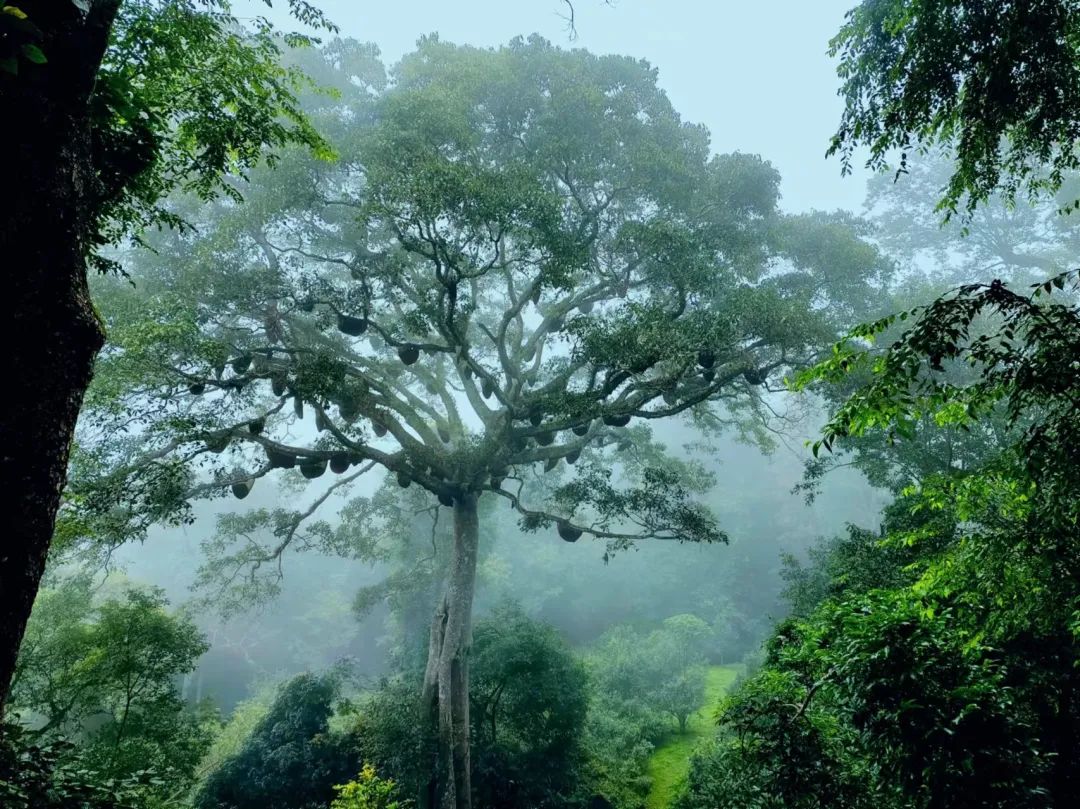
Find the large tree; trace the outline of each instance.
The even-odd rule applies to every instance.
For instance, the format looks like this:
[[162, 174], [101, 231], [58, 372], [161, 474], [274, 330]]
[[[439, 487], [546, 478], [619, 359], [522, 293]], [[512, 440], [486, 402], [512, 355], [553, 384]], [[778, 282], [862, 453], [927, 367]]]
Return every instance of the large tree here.
[[531, 530], [548, 528], [571, 543], [587, 533], [618, 549], [639, 540], [718, 541], [725, 537], [693, 497], [695, 467], [668, 457], [645, 425], [681, 416], [708, 430], [765, 417], [770, 382], [812, 355], [846, 320], [865, 312], [889, 264], [861, 240], [850, 218], [817, 214], [785, 217], [778, 210], [778, 176], [766, 162], [749, 155], [710, 156], [706, 130], [681, 122], [644, 61], [562, 51], [537, 38], [493, 50], [451, 46], [431, 37], [398, 65], [387, 83], [370, 47], [334, 42], [306, 69], [338, 94], [312, 98], [312, 114], [342, 157], [331, 167], [298, 153], [244, 191], [248, 204], [206, 210], [199, 234], [173, 234], [137, 261], [138, 292], [115, 287], [103, 298], [116, 342], [100, 363], [100, 385], [90, 398], [64, 534], [140, 531], [150, 519], [185, 519], [191, 497], [231, 491], [242, 499], [266, 476], [294, 467], [293, 486], [335, 472], [334, 483], [314, 482], [311, 503], [230, 516], [212, 547], [225, 578], [257, 585], [290, 548], [315, 546], [337, 551], [379, 539], [379, 508], [367, 498], [351, 499], [337, 528], [317, 515], [365, 471], [381, 466], [403, 486], [418, 486], [453, 515], [444, 586], [431, 625], [423, 701], [438, 740], [425, 803], [469, 807], [469, 653], [481, 501], [501, 497]]
[[[0, 137], [8, 205], [0, 231], [0, 253], [6, 263], [8, 314], [4, 319], [6, 349], [0, 364], [7, 391], [0, 409], [0, 434], [5, 442], [0, 482], [9, 502], [0, 568], [0, 712], [3, 706], [21, 638], [42, 575], [65, 477], [70, 443], [95, 356], [103, 342], [103, 329], [87, 290], [87, 268], [114, 269], [100, 249], [150, 225], [179, 224], [157, 202], [172, 189], [182, 185], [208, 197], [227, 189], [222, 178], [245, 170], [264, 157], [264, 150], [299, 141], [316, 147], [321, 142], [296, 109], [293, 92], [299, 76], [278, 66], [279, 45], [269, 24], [257, 20], [252, 34], [241, 30], [224, 0], [28, 0], [0, 11], [0, 105], [6, 118]], [[303, 0], [291, 0], [290, 7], [303, 22], [323, 24], [321, 17]]]

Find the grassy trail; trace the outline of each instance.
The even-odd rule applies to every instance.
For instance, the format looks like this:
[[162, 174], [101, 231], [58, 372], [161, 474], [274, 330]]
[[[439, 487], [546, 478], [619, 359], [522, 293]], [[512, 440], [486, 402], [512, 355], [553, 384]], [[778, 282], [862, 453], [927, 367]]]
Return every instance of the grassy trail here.
[[686, 733], [680, 734], [676, 733], [654, 751], [649, 761], [647, 771], [652, 780], [652, 785], [646, 801], [646, 809], [669, 809], [684, 782], [688, 772], [690, 757], [699, 741], [712, 733], [715, 728], [713, 713], [717, 703], [731, 686], [741, 670], [739, 666], [712, 666], [708, 671], [704, 698], [701, 708], [688, 719]]

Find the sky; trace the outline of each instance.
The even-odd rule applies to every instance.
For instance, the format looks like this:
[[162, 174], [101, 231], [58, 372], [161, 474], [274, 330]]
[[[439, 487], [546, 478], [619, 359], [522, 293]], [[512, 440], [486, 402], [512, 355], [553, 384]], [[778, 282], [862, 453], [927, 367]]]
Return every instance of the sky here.
[[[494, 47], [520, 35], [538, 33], [559, 45], [644, 58], [659, 70], [660, 83], [686, 121], [705, 124], [712, 134], [714, 150], [719, 153], [738, 151], [762, 155], [782, 172], [783, 207], [788, 211], [861, 209], [867, 174], [841, 177], [839, 160], [823, 157], [842, 110], [834, 64], [827, 54], [828, 43], [856, 0], [659, 0], [574, 0], [577, 36], [571, 39], [563, 0], [313, 0], [350, 37], [376, 43], [391, 64], [411, 49], [420, 36], [437, 32], [445, 41]], [[287, 25], [286, 0], [275, 0], [273, 18]], [[240, 0], [236, 10], [260, 8], [259, 0]]]

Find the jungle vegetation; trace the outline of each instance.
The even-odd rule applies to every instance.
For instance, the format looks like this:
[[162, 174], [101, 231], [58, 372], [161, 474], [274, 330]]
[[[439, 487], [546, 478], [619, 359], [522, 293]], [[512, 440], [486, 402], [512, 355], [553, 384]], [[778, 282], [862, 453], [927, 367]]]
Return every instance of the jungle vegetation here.
[[[220, 1], [93, 1], [5, 5], [0, 16], [0, 101], [16, 114], [0, 144], [15, 181], [37, 189], [0, 229], [0, 252], [19, 265], [6, 370], [4, 487], [18, 499], [0, 568], [0, 801], [6, 808], [565, 809], [868, 807], [884, 809], [1067, 806], [1080, 786], [1080, 606], [1076, 490], [1080, 328], [1071, 213], [1079, 207], [1073, 109], [1080, 82], [1075, 4], [863, 0], [831, 41], [844, 109], [828, 150], [845, 172], [862, 160], [873, 170], [863, 212], [786, 211], [777, 168], [755, 153], [716, 154], [707, 129], [681, 117], [648, 61], [581, 50], [533, 34], [487, 48], [427, 36], [392, 64], [303, 1], [286, 4], [295, 23], [329, 38], [289, 33]], [[125, 558], [160, 578], [117, 571]], [[170, 572], [191, 584], [191, 593], [165, 584]], [[196, 537], [183, 553], [162, 543]]]

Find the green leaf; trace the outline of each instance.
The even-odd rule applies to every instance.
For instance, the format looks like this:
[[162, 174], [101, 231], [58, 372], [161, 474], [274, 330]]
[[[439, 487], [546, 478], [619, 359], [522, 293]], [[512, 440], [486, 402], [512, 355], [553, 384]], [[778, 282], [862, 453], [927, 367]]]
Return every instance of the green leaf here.
[[48, 61], [45, 55], [38, 46], [31, 43], [26, 43], [21, 46], [21, 50], [24, 56], [27, 60], [36, 64], [44, 64]]

